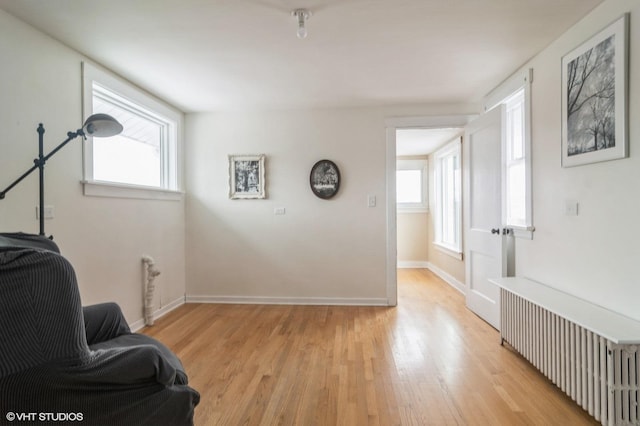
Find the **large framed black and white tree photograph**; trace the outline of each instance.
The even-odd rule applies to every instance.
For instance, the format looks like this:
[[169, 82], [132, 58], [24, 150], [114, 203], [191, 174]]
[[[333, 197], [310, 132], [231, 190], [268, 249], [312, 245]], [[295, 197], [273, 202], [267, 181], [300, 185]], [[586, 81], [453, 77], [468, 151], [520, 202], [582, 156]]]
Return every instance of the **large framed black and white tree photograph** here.
[[627, 121], [628, 14], [626, 14], [566, 55], [562, 59], [562, 167], [568, 167], [628, 157]]

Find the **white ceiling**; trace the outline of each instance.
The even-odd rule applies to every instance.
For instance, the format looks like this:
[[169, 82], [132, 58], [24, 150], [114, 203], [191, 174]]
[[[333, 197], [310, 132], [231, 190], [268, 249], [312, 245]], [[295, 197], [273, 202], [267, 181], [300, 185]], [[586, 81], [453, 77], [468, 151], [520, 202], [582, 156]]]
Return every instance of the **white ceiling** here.
[[[187, 112], [232, 109], [333, 107], [402, 104], [474, 103], [597, 5], [601, 0], [122, 0], [97, 1], [76, 0], [0, 0], [0, 7]], [[296, 22], [289, 12], [300, 7], [309, 8], [313, 14], [307, 24], [309, 36], [304, 40], [296, 39]]]
[[432, 153], [461, 134], [464, 129], [456, 128], [446, 128], [428, 129], [413, 128], [409, 129], [398, 129], [396, 132], [396, 156], [422, 156]]

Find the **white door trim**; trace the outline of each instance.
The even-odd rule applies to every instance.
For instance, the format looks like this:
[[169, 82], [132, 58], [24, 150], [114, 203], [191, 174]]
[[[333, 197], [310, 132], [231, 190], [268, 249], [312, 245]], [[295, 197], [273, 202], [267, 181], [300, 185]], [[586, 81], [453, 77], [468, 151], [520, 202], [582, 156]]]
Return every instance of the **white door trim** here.
[[397, 229], [396, 206], [396, 133], [397, 129], [414, 128], [435, 129], [439, 128], [456, 127], [463, 128], [478, 115], [445, 115], [443, 116], [420, 116], [392, 117], [385, 119], [386, 135], [386, 240], [386, 273], [388, 306], [397, 306]]

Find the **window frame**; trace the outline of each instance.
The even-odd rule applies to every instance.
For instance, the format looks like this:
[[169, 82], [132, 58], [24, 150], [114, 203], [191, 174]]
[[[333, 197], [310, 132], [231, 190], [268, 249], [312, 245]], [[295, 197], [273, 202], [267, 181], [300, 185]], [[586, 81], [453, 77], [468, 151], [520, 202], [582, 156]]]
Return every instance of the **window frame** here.
[[161, 157], [162, 177], [162, 186], [147, 186], [115, 182], [94, 180], [93, 169], [93, 138], [88, 134], [83, 144], [83, 176], [84, 196], [149, 199], [178, 201], [182, 199], [182, 142], [183, 114], [177, 110], [160, 101], [121, 78], [105, 70], [86, 62], [82, 62], [82, 96], [83, 116], [88, 117], [93, 114], [94, 83], [104, 91], [110, 92], [107, 96], [125, 105], [130, 109], [138, 109], [141, 113], [150, 115], [168, 123], [167, 138], [161, 148], [166, 154]]
[[[396, 161], [396, 175], [398, 170], [416, 170], [421, 172], [421, 202], [417, 203], [405, 203], [397, 202], [397, 211], [400, 213], [429, 213], [428, 163], [428, 159], [424, 158], [398, 158]], [[396, 178], [396, 192], [397, 190], [397, 176]]]
[[[435, 200], [434, 207], [434, 237], [433, 244], [437, 249], [462, 261], [463, 245], [462, 212], [462, 138], [458, 137], [437, 150], [433, 155], [434, 167], [434, 194]], [[457, 213], [453, 219], [457, 229], [457, 240], [453, 244], [443, 241], [443, 211], [444, 207], [442, 186], [443, 180], [443, 174], [442, 161], [457, 156], [457, 177], [458, 188], [454, 188], [453, 195], [457, 198], [453, 201], [457, 206]], [[454, 183], [457, 181], [454, 175]]]
[[[535, 228], [533, 224], [532, 174], [531, 155], [531, 87], [533, 80], [533, 69], [530, 68], [515, 74], [490, 93], [484, 99], [484, 110], [488, 111], [506, 102], [520, 91], [524, 91], [524, 108], [523, 161], [525, 168], [525, 219], [524, 224], [510, 222], [510, 218], [507, 211], [508, 166], [514, 164], [509, 162], [508, 155], [512, 147], [505, 128], [505, 146], [503, 146], [503, 164], [502, 177], [503, 187], [502, 191], [503, 195], [503, 222], [505, 226], [512, 230], [514, 237], [532, 239]], [[507, 123], [503, 123], [506, 127]]]

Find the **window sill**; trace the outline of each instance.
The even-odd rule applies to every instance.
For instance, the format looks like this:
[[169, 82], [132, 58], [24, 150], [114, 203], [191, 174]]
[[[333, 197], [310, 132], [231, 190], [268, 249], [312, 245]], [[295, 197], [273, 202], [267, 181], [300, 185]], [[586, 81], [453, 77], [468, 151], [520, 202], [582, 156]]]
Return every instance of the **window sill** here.
[[458, 260], [463, 260], [463, 254], [460, 252], [456, 250], [444, 245], [437, 242], [434, 242], [434, 247], [439, 251]]
[[179, 191], [162, 189], [156, 188], [115, 183], [92, 181], [81, 181], [84, 187], [84, 196], [141, 199], [157, 200], [172, 201], [179, 201], [183, 198], [183, 193]]

